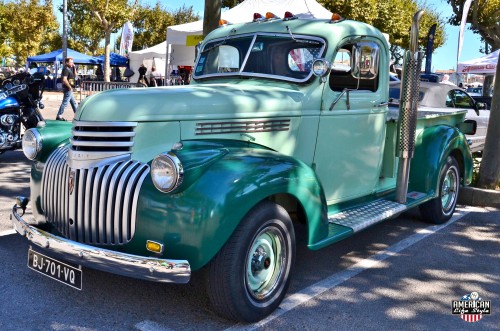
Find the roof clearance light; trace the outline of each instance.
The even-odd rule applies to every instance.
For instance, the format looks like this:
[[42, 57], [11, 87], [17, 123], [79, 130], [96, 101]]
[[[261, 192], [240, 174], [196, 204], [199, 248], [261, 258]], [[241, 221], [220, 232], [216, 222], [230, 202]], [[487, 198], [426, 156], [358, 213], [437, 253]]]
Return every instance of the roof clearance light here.
[[337, 13], [333, 13], [331, 18], [331, 22], [335, 22], [334, 23], [343, 21], [345, 19], [343, 18]]
[[227, 20], [221, 19], [219, 21], [219, 26], [229, 25], [227, 24], [229, 24]]
[[259, 13], [254, 13], [253, 18], [253, 22], [257, 22], [265, 20], [265, 18]]
[[292, 13], [288, 11], [286, 11], [284, 15], [284, 19], [285, 21], [295, 19], [299, 18]]
[[266, 15], [266, 20], [274, 19], [278, 19], [280, 18], [271, 12], [267, 12]]

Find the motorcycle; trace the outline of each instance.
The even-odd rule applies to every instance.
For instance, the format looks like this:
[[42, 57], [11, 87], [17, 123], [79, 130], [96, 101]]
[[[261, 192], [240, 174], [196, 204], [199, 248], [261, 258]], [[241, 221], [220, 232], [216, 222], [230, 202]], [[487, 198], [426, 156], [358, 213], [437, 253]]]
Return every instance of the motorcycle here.
[[44, 89], [44, 75], [41, 73], [30, 74], [29, 72], [24, 72], [9, 77], [0, 82], [0, 154], [10, 150], [14, 150], [21, 147], [22, 141], [22, 135], [25, 129], [36, 127], [40, 121], [44, 121], [43, 117], [39, 111], [45, 107], [41, 101]]

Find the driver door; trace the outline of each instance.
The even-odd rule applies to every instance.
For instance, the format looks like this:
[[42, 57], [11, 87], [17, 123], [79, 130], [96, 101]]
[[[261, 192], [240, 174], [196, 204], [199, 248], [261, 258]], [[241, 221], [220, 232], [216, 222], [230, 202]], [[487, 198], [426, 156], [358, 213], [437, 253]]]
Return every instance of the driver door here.
[[[387, 75], [379, 75], [379, 68], [388, 68], [387, 59], [379, 60], [380, 45], [374, 41], [366, 40], [357, 44], [346, 44], [337, 53], [333, 61], [328, 84], [324, 88], [323, 102], [314, 161], [317, 173], [322, 183], [328, 204], [336, 203], [360, 197], [374, 192], [378, 183], [382, 162], [382, 158], [385, 141], [388, 92], [388, 86]], [[359, 61], [361, 71], [358, 76], [367, 76], [360, 79], [354, 77], [353, 61]], [[362, 48], [366, 49], [360, 54], [354, 54]]]

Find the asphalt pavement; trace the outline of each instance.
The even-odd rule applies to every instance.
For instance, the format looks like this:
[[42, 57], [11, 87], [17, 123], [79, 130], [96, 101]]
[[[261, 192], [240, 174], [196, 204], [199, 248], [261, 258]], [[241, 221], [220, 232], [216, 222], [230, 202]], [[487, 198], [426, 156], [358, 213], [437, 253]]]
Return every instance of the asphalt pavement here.
[[[63, 98], [63, 92], [51, 91], [44, 91], [42, 98], [42, 102], [45, 107], [41, 111], [42, 115], [45, 119], [54, 120], [61, 105]], [[74, 114], [70, 105], [68, 104], [63, 114], [64, 118], [69, 121], [73, 120]], [[75, 98], [78, 104], [80, 100], [79, 92], [75, 92]]]

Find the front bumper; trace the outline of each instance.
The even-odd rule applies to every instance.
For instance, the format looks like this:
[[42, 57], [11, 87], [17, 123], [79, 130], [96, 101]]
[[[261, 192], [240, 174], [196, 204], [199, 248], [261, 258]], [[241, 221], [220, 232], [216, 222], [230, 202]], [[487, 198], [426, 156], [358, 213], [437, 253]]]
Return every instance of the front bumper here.
[[21, 207], [16, 204], [13, 208], [12, 213], [13, 217], [12, 220], [14, 229], [20, 234], [25, 237], [31, 242], [63, 260], [94, 269], [133, 278], [148, 280], [157, 282], [186, 283], [190, 280], [191, 270], [188, 261], [184, 260], [174, 260], [145, 257], [123, 253], [100, 248], [78, 243], [49, 233], [30, 225], [24, 221], [18, 211]]

